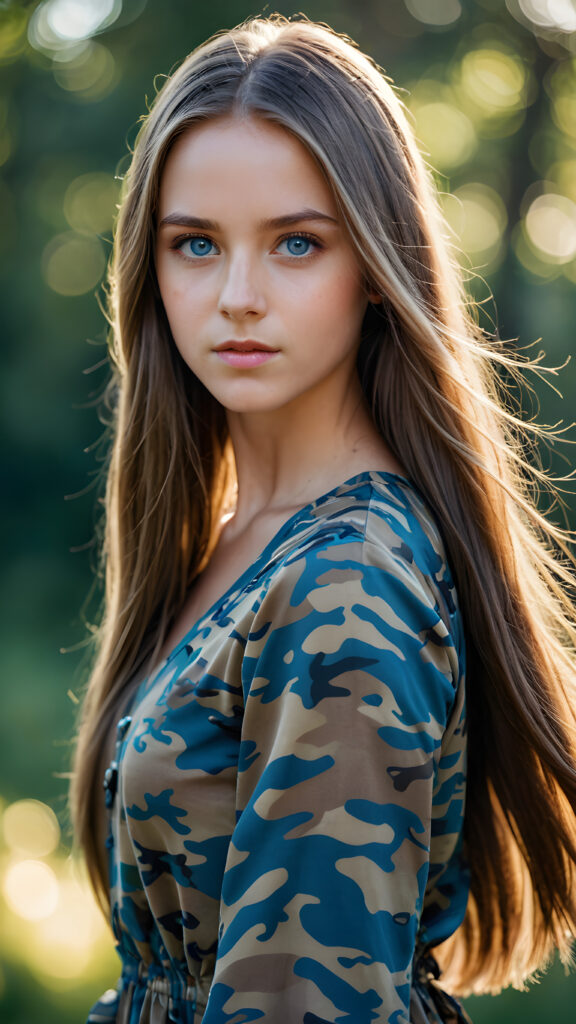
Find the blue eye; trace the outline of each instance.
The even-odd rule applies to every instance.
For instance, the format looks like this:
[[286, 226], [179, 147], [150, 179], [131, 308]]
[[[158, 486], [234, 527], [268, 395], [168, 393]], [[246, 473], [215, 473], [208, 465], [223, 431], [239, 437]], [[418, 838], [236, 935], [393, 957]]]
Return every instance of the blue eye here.
[[281, 242], [279, 246], [285, 245], [288, 251], [288, 255], [293, 256], [306, 256], [310, 254], [310, 248], [316, 244], [311, 239], [305, 235], [292, 235]]
[[[196, 235], [185, 238], [176, 241], [173, 247], [182, 253], [185, 258], [190, 259], [212, 256], [219, 252], [218, 248], [208, 236]], [[294, 234], [282, 240], [276, 249], [284, 255], [303, 258], [312, 254], [312, 250], [322, 249], [322, 245], [314, 239], [305, 234]], [[280, 250], [282, 246], [286, 247], [284, 251]]]
[[185, 256], [200, 257], [213, 254], [211, 252], [215, 244], [208, 238], [203, 236], [194, 236], [183, 240], [178, 246]]

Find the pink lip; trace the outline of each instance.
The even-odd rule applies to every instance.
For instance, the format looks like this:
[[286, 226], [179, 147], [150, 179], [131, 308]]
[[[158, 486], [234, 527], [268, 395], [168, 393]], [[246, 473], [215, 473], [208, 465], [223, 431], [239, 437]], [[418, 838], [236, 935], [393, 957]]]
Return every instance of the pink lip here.
[[242, 351], [241, 349], [230, 349], [216, 350], [216, 355], [229, 365], [238, 368], [250, 368], [261, 364], [269, 360], [278, 354], [277, 351], [266, 349], [255, 349]]
[[215, 345], [216, 351], [228, 350], [249, 351], [255, 350], [274, 351], [271, 346], [265, 344], [253, 339], [230, 339]]

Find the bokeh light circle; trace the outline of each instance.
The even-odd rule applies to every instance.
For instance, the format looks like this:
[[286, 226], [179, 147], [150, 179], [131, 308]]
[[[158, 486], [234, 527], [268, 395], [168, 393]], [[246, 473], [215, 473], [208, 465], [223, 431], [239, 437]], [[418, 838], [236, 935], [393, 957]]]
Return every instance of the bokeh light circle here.
[[48, 0], [47, 7], [47, 23], [55, 36], [65, 40], [75, 40], [88, 38], [110, 19], [116, 5], [115, 0]]
[[548, 167], [544, 176], [548, 181], [553, 182], [558, 192], [563, 195], [576, 202], [576, 157], [559, 161]]
[[507, 220], [505, 205], [494, 189], [479, 183], [469, 183], [456, 190], [454, 194], [462, 212], [461, 221], [458, 233], [461, 244], [465, 251], [474, 255], [484, 254], [494, 249], [500, 243]]
[[105, 270], [106, 260], [102, 244], [97, 237], [68, 232], [57, 236], [49, 242], [43, 253], [42, 264], [43, 275], [47, 285], [56, 293], [66, 296], [77, 296], [85, 294], [98, 285]]
[[576, 139], [576, 93], [569, 93], [556, 96], [553, 102], [552, 109], [554, 119], [558, 127], [567, 135], [572, 137], [572, 139]]
[[5, 843], [12, 851], [32, 858], [47, 856], [56, 849], [60, 841], [60, 829], [56, 816], [51, 808], [38, 800], [24, 798], [9, 805], [4, 812], [2, 819], [2, 830]]
[[52, 914], [38, 923], [36, 930], [36, 939], [38, 950], [38, 967], [53, 978], [70, 979], [81, 976], [87, 968], [96, 946], [107, 934], [105, 923], [95, 904], [90, 890], [80, 885], [72, 879], [60, 878], [58, 905]]
[[26, 45], [26, 32], [28, 20], [26, 11], [13, 6], [8, 10], [2, 10], [2, 22], [0, 34], [0, 63], [10, 63], [14, 61], [24, 52]]
[[444, 196], [443, 205], [447, 222], [455, 238], [457, 247], [469, 257], [476, 264], [481, 263], [483, 267], [492, 266], [501, 254], [503, 237], [507, 224], [507, 215], [504, 202], [495, 190], [482, 183], [472, 182], [462, 186], [454, 192]]
[[59, 888], [55, 873], [49, 865], [40, 860], [20, 860], [8, 868], [3, 879], [3, 889], [5, 900], [11, 910], [19, 916], [29, 921], [39, 921], [50, 916], [55, 910], [58, 904]]
[[43, 0], [33, 11], [28, 28], [29, 41], [34, 48], [51, 56], [64, 55], [69, 49], [76, 53], [79, 44], [88, 39], [94, 34], [111, 25], [120, 15], [122, 8], [122, 0]]
[[528, 239], [543, 260], [556, 264], [562, 264], [570, 261], [576, 257], [576, 203], [565, 196], [551, 193], [547, 193], [534, 199], [530, 205], [525, 218], [525, 228]]
[[576, 9], [574, 5], [574, 0], [518, 0], [520, 8], [525, 16], [534, 24], [542, 28], [555, 29], [568, 33], [576, 31]]
[[462, 60], [460, 71], [461, 83], [466, 93], [484, 114], [493, 116], [524, 107], [527, 82], [527, 73], [519, 58], [492, 48], [483, 48], [469, 51]]
[[60, 87], [66, 91], [75, 95], [78, 99], [86, 101], [97, 101], [102, 99], [110, 93], [118, 82], [118, 73], [116, 63], [109, 49], [100, 43], [90, 42], [80, 53], [64, 63], [55, 63], [53, 69], [54, 78]]
[[66, 190], [63, 206], [66, 218], [71, 227], [77, 231], [99, 234], [109, 231], [112, 227], [119, 197], [119, 182], [109, 174], [98, 172], [82, 175], [72, 181]]
[[416, 134], [424, 150], [430, 157], [432, 164], [442, 170], [453, 169], [465, 163], [473, 153], [476, 147], [476, 136], [473, 124], [467, 116], [456, 107], [446, 102], [431, 102], [417, 105], [413, 110], [416, 120]]
[[462, 6], [459, 0], [405, 0], [406, 8], [414, 18], [423, 23], [438, 26], [446, 26], [452, 24], [458, 20], [462, 13]]

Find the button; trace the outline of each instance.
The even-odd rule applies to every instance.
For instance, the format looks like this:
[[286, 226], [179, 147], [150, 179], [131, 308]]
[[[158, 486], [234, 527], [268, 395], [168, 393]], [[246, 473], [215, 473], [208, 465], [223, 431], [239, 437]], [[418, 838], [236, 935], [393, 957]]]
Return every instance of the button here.
[[117, 740], [119, 741], [123, 740], [126, 733], [127, 732], [132, 720], [132, 716], [125, 716], [117, 723]]
[[107, 808], [110, 808], [113, 804], [117, 789], [118, 775], [118, 765], [116, 761], [112, 761], [110, 765], [106, 770], [104, 775], [103, 784], [105, 792], [105, 804]]

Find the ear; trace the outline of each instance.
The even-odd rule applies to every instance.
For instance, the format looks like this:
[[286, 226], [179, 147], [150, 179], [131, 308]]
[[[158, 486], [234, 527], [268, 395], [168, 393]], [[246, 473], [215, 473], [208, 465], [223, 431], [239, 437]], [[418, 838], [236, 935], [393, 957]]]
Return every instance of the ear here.
[[372, 287], [370, 282], [368, 278], [364, 276], [364, 286], [366, 290], [366, 295], [369, 302], [373, 304], [378, 304], [382, 302], [382, 298], [381, 294]]

